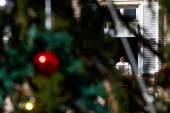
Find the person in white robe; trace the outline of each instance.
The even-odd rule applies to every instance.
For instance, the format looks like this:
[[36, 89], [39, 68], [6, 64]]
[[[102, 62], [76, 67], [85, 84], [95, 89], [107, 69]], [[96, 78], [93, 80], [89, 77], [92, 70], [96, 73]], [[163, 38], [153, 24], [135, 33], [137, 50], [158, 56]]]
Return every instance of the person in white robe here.
[[125, 57], [122, 56], [120, 59], [120, 62], [117, 63], [115, 67], [116, 69], [120, 70], [123, 74], [124, 75], [132, 75], [132, 70], [131, 65], [127, 62], [125, 62]]

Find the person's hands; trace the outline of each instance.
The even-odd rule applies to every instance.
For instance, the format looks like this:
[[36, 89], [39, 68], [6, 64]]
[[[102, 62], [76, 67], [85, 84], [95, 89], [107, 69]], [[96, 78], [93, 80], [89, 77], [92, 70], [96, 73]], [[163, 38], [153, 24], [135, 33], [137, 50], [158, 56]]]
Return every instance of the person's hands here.
[[131, 70], [126, 66], [123, 68], [126, 70]]

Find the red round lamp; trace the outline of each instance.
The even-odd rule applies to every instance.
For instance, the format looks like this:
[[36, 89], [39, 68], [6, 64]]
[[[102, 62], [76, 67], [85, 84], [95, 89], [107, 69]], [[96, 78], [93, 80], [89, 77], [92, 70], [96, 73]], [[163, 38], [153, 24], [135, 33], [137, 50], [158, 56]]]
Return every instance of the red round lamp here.
[[48, 51], [43, 51], [38, 53], [37, 53], [34, 58], [33, 61], [35, 67], [38, 73], [39, 73], [45, 76], [50, 76], [58, 69], [59, 65], [59, 60], [57, 56], [53, 53]]

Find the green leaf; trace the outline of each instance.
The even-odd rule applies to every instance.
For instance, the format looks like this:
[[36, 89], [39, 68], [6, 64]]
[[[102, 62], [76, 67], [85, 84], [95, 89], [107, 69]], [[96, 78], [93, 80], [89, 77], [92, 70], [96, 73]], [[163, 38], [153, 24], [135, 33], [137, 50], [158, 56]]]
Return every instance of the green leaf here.
[[4, 86], [6, 90], [7, 90], [9, 94], [12, 94], [13, 92], [13, 84], [11, 80], [7, 79], [4, 80], [6, 81], [3, 81]]
[[33, 25], [29, 28], [28, 33], [29, 39], [30, 37], [33, 41], [37, 36], [38, 34], [37, 30], [37, 27], [34, 25]]
[[6, 69], [5, 67], [4, 67], [0, 69], [0, 79], [3, 79], [6, 75], [7, 70]]
[[3, 99], [1, 94], [0, 96], [0, 107], [4, 106], [3, 105]]

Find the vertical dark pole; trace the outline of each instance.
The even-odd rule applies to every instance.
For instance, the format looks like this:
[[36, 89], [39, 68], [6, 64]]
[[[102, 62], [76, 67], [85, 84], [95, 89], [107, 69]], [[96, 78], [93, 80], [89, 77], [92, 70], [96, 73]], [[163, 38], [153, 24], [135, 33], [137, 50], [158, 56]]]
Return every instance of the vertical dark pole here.
[[3, 32], [4, 26], [2, 25], [0, 25], [0, 58], [4, 56], [4, 50], [3, 37]]
[[52, 113], [52, 92], [50, 80], [48, 77], [47, 80], [48, 78], [47, 83], [47, 113]]
[[[52, 30], [51, 29], [51, 0], [45, 0], [45, 29], [48, 31]], [[47, 92], [48, 90], [47, 95], [47, 113], [52, 113], [52, 92], [51, 87], [50, 80], [48, 77], [47, 84]]]

